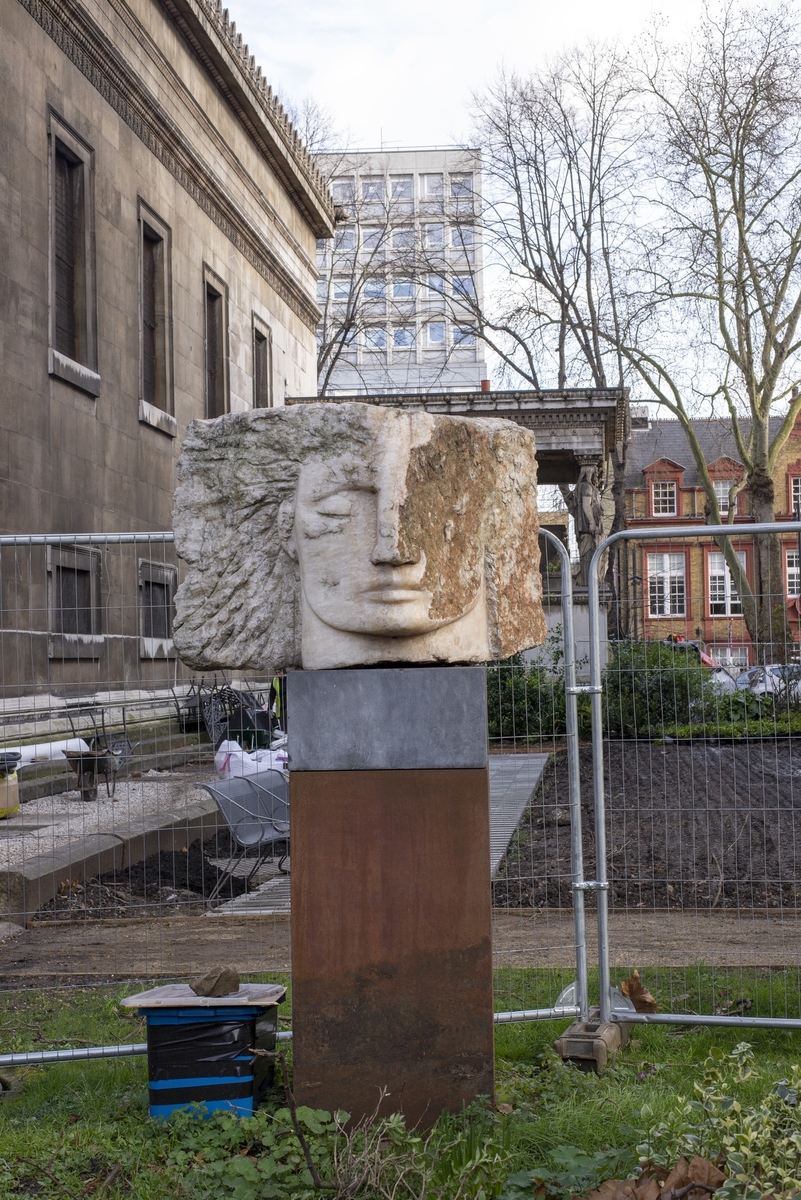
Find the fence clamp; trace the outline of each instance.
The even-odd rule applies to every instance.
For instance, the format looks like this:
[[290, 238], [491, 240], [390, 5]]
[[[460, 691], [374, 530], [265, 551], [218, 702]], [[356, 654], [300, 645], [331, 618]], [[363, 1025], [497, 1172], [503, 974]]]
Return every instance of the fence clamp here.
[[567, 695], [600, 694], [602, 693], [602, 687], [599, 685], [578, 685], [571, 687], [566, 687], [565, 691]]
[[591, 881], [582, 881], [572, 883], [573, 890], [580, 891], [608, 891], [609, 886], [609, 882]]

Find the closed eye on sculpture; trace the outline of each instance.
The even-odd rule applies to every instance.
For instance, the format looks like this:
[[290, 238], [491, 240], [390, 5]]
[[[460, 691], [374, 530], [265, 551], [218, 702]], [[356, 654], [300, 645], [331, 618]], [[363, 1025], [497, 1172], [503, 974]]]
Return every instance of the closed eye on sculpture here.
[[339, 493], [326, 498], [317, 504], [315, 508], [317, 515], [325, 517], [347, 517], [351, 515], [352, 511], [352, 502], [346, 495]]

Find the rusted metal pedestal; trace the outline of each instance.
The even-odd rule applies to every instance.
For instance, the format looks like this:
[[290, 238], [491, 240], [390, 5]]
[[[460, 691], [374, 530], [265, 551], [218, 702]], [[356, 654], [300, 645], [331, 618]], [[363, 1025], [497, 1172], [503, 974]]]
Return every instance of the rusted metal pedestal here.
[[[466, 1101], [493, 1093], [493, 1031], [488, 782], [483, 671], [466, 667], [298, 673], [287, 681], [291, 778], [293, 1021], [296, 1100], [316, 1108], [348, 1110], [354, 1120], [379, 1112], [401, 1111], [410, 1124], [431, 1125], [443, 1109], [458, 1111]], [[343, 733], [335, 744], [318, 722], [308, 739], [300, 730], [319, 703], [337, 714]], [[385, 722], [382, 746], [371, 745], [369, 735]], [[307, 769], [328, 761], [339, 767], [351, 760], [353, 769]], [[434, 765], [418, 765], [427, 756]]]

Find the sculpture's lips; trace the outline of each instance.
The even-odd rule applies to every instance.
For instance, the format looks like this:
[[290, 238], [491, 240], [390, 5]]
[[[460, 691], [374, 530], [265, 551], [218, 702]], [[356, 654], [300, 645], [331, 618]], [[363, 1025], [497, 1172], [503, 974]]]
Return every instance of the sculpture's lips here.
[[383, 585], [372, 589], [367, 589], [364, 594], [373, 602], [382, 603], [401, 603], [419, 600], [424, 590], [422, 587], [396, 586]]

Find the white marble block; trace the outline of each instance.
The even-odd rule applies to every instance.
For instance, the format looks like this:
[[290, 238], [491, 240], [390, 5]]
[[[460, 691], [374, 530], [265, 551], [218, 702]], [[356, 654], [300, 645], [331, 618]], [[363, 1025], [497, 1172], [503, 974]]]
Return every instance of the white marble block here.
[[190, 425], [179, 462], [174, 511], [175, 547], [190, 569], [176, 596], [175, 644], [183, 661], [197, 670], [232, 669], [259, 671], [296, 667], [319, 669], [382, 663], [469, 663], [504, 657], [544, 641], [546, 630], [541, 604], [534, 435], [505, 420], [440, 416], [357, 403], [322, 403], [232, 414]]

